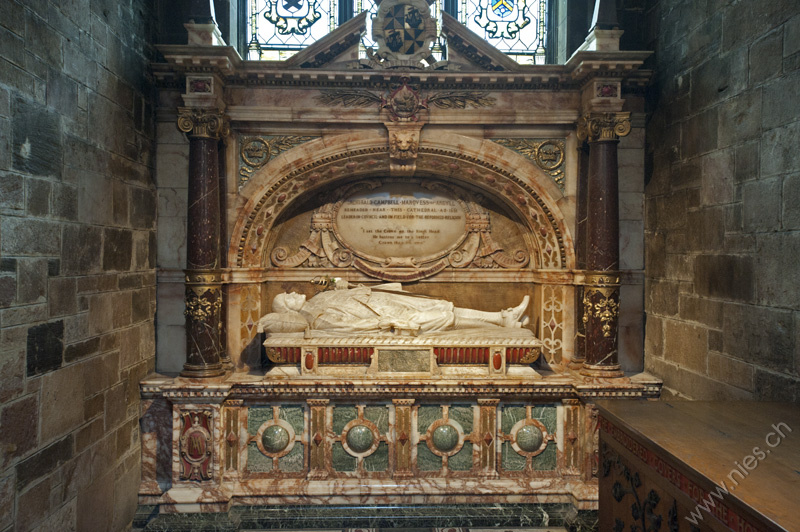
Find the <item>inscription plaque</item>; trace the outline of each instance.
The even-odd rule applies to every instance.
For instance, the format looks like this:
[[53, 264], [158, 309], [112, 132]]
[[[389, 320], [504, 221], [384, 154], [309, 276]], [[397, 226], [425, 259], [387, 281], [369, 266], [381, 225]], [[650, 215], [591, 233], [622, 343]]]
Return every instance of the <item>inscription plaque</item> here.
[[390, 350], [378, 350], [378, 371], [383, 372], [429, 372], [431, 368], [430, 350], [405, 350], [394, 349]]
[[342, 201], [336, 212], [335, 225], [337, 236], [360, 256], [381, 259], [412, 257], [422, 263], [425, 259], [441, 257], [459, 245], [465, 237], [466, 209], [460, 201], [442, 191], [431, 192], [412, 185], [393, 182], [373, 190], [356, 194]]

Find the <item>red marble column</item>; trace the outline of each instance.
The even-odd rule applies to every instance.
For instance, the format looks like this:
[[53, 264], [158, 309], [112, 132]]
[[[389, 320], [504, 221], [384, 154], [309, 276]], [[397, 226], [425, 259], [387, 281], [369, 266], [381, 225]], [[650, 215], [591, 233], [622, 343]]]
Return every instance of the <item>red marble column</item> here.
[[225, 372], [221, 361], [224, 355], [221, 342], [222, 322], [222, 285], [220, 251], [220, 213], [218, 140], [228, 132], [222, 113], [215, 109], [180, 108], [178, 119], [178, 128], [187, 134], [190, 144], [189, 163], [186, 290], [186, 331], [187, 345], [186, 362], [181, 375], [187, 377], [212, 377], [221, 375]]
[[629, 113], [589, 113], [580, 120], [578, 135], [589, 142], [586, 267], [583, 286], [583, 323], [585, 331], [585, 359], [580, 373], [594, 377], [618, 377], [623, 375], [618, 362], [617, 348], [620, 280], [619, 269], [619, 214], [617, 146], [619, 137], [629, 134], [630, 128]]

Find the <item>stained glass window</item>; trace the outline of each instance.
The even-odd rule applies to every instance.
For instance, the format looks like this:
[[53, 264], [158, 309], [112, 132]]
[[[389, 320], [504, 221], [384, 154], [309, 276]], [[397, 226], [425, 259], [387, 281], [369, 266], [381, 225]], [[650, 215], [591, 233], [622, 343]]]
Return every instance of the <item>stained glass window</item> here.
[[[248, 33], [250, 37], [247, 58], [253, 60], [284, 60], [332, 31], [339, 23], [363, 11], [367, 11], [367, 30], [362, 37], [359, 57], [367, 57], [367, 49], [374, 49], [376, 45], [372, 39], [372, 20], [378, 9], [374, 0], [249, 0]], [[441, 12], [445, 1], [448, 9], [457, 19], [501, 51], [508, 54], [521, 64], [544, 64], [546, 23], [546, 0], [434, 0], [431, 6], [431, 14], [437, 21], [437, 31], [439, 38], [432, 48], [435, 59], [444, 59], [446, 45], [441, 34]]]

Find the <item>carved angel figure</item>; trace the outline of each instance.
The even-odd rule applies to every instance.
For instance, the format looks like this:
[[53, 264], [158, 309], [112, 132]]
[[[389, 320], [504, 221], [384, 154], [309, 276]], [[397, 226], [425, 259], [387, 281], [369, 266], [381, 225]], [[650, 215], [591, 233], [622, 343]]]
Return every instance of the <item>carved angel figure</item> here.
[[415, 336], [419, 334], [451, 330], [474, 329], [519, 328], [528, 324], [528, 318], [522, 315], [530, 302], [527, 294], [518, 306], [495, 312], [488, 312], [457, 307], [451, 302], [410, 293], [403, 290], [401, 283], [389, 283], [373, 287], [359, 286], [355, 288], [343, 288], [322, 292], [307, 300], [305, 295], [294, 293], [281, 293], [274, 298], [272, 312], [259, 319], [258, 328], [260, 332], [278, 333], [299, 332], [309, 329], [341, 334], [395, 334]]

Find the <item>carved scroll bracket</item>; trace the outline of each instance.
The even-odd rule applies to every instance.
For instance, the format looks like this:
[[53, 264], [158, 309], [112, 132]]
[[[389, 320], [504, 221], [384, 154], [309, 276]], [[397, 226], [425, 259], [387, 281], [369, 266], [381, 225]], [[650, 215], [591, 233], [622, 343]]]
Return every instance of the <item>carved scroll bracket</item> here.
[[389, 136], [390, 176], [394, 177], [407, 176], [412, 176], [416, 170], [416, 162], [418, 153], [420, 133], [423, 126], [422, 123], [403, 122], [401, 123], [385, 123]]
[[579, 119], [577, 133], [579, 140], [586, 140], [591, 143], [598, 142], [611, 142], [616, 141], [621, 137], [628, 135], [631, 129], [630, 116], [629, 112], [622, 113], [587, 113]]
[[184, 132], [191, 138], [203, 138], [218, 139], [226, 137], [230, 131], [228, 120], [221, 109], [214, 109], [179, 107], [178, 112], [177, 125], [180, 131]]

